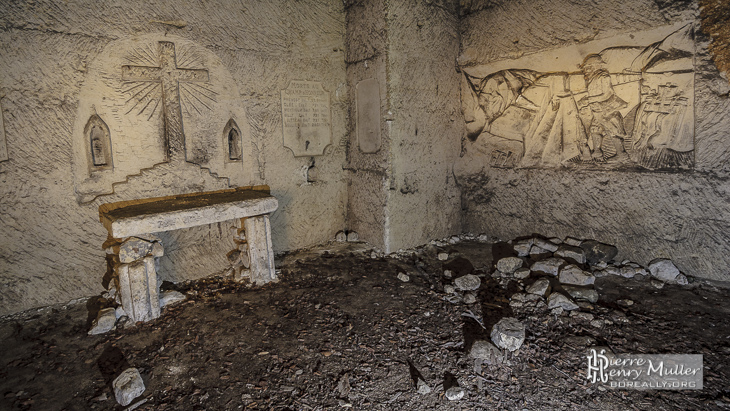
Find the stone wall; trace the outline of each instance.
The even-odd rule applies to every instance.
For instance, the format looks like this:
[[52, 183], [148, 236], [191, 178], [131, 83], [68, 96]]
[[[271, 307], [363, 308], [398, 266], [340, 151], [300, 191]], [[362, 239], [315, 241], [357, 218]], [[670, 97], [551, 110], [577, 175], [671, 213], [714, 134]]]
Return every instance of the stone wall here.
[[[457, 142], [462, 132], [459, 110], [459, 75], [454, 64], [458, 50], [458, 25], [457, 4], [453, 1], [426, 2], [409, 0], [385, 2], [375, 1], [353, 2], [347, 6], [348, 26], [348, 80], [355, 114], [351, 118], [353, 135], [348, 153], [350, 182], [348, 213], [348, 227], [358, 232], [361, 238], [389, 252], [422, 244], [434, 238], [442, 238], [460, 231], [459, 196], [452, 169], [459, 150]], [[380, 118], [358, 117], [367, 102], [358, 98], [367, 88], [378, 85], [380, 97]], [[369, 125], [380, 131], [379, 144], [368, 145]]]
[[[463, 230], [486, 233], [504, 240], [536, 233], [548, 236], [590, 238], [619, 246], [619, 259], [628, 258], [643, 264], [657, 257], [671, 258], [685, 274], [719, 280], [730, 280], [730, 240], [725, 234], [730, 226], [730, 208], [727, 203], [730, 150], [730, 105], [727, 80], [722, 77], [708, 55], [708, 39], [700, 32], [699, 9], [695, 2], [621, 1], [565, 1], [468, 1], [463, 11], [459, 64], [465, 74], [462, 90], [466, 123], [471, 135], [463, 139], [463, 154], [455, 170], [462, 190]], [[606, 88], [624, 101], [612, 109], [628, 129], [612, 132], [607, 124], [580, 118], [582, 96], [592, 94], [587, 66], [589, 54], [597, 53], [605, 71]], [[661, 94], [687, 104], [685, 123], [684, 146], [679, 147], [663, 119], [671, 119], [676, 111], [658, 114], [659, 121], [641, 120], [642, 113], [659, 94], [652, 90], [650, 75], [662, 79], [662, 85], [678, 90], [677, 79], [686, 78], [685, 93]], [[520, 156], [529, 151], [524, 135], [539, 135], [538, 130], [545, 125], [544, 142], [557, 141], [554, 152], [539, 152], [538, 161], [526, 162]], [[654, 51], [668, 52], [641, 67], [638, 83], [633, 78], [637, 64], [611, 65], [624, 59], [631, 64]], [[506, 162], [508, 149], [498, 149], [483, 142], [499, 134], [506, 147], [517, 147], [517, 162]], [[502, 103], [544, 116], [545, 121], [530, 129], [530, 115], [520, 116], [498, 105]], [[600, 154], [593, 133], [616, 142], [623, 141], [628, 151], [622, 153], [619, 143]], [[655, 152], [663, 148], [675, 157], [661, 155], [656, 162], [640, 162], [639, 149]], [[675, 33], [682, 28], [688, 29], [664, 43], [649, 33]], [[571, 141], [588, 141], [589, 146], [574, 148], [573, 154], [562, 157]], [[538, 101], [530, 91], [537, 87], [548, 90], [546, 100]], [[568, 118], [588, 127], [566, 126]], [[678, 37], [690, 40], [690, 47], [679, 45]], [[489, 94], [495, 85], [503, 85], [502, 91]], [[473, 125], [488, 122], [492, 123], [481, 130]], [[655, 127], [650, 131], [631, 133], [648, 126]], [[559, 62], [572, 59], [572, 68]], [[645, 143], [649, 137], [654, 138], [652, 146]], [[635, 110], [628, 112], [633, 97]], [[510, 116], [517, 121], [504, 122]]]
[[[5, 3], [0, 18], [0, 101], [3, 122], [0, 149], [0, 314], [100, 293], [107, 264], [102, 246], [108, 235], [98, 220], [98, 207], [101, 203], [266, 183], [279, 201], [279, 210], [272, 215], [273, 243], [277, 252], [326, 242], [345, 226], [347, 182], [343, 173], [348, 121], [348, 100], [344, 58], [345, 13], [341, 2], [319, 0], [250, 2], [218, 1], [198, 3], [160, 1], [115, 3], [82, 1], [60, 2], [42, 0], [31, 3]], [[161, 260], [163, 280], [181, 281], [221, 272], [227, 265], [225, 254], [234, 248], [229, 224], [224, 223], [162, 234], [166, 255]], [[319, 82], [331, 101], [331, 136], [314, 135], [311, 147], [326, 147], [323, 152], [309, 154], [309, 139], [302, 150], [283, 146], [281, 91], [297, 80]], [[164, 54], [174, 65], [181, 87], [172, 95], [167, 83], [145, 82]]]

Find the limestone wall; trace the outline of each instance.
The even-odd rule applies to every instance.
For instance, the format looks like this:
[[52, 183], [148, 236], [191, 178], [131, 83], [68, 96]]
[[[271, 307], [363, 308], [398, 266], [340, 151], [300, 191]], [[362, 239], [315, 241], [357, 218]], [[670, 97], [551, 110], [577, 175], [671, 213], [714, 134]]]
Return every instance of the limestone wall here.
[[[273, 242], [276, 252], [325, 242], [344, 226], [347, 185], [343, 173], [348, 117], [348, 101], [344, 57], [345, 16], [342, 2], [321, 0], [252, 2], [218, 1], [199, 3], [160, 1], [111, 3], [83, 1], [61, 2], [40, 0], [32, 3], [3, 2], [0, 35], [0, 101], [3, 123], [0, 148], [0, 314], [97, 294], [106, 270], [105, 254], [101, 247], [107, 236], [98, 219], [98, 205], [107, 202], [266, 183], [279, 201], [279, 210], [272, 215]], [[178, 281], [212, 274], [226, 268], [226, 252], [234, 248], [228, 224], [223, 223], [162, 234], [167, 253], [161, 260], [163, 279]], [[301, 148], [283, 146], [281, 91], [297, 80], [319, 83], [329, 97], [331, 136], [302, 134]], [[149, 82], [164, 55], [174, 81]]]
[[[460, 231], [459, 193], [453, 177], [453, 165], [459, 152], [458, 140], [462, 132], [459, 110], [459, 75], [454, 64], [458, 50], [458, 23], [457, 4], [453, 1], [424, 2], [408, 0], [384, 2], [374, 1], [352, 1], [347, 7], [348, 25], [348, 80], [353, 101], [352, 138], [348, 153], [348, 171], [351, 182], [348, 207], [348, 227], [358, 232], [361, 238], [389, 252], [422, 244], [434, 238], [442, 238]], [[358, 98], [367, 88], [379, 86], [380, 100], [379, 117], [356, 117], [366, 109], [367, 101]], [[373, 132], [367, 127], [374, 127], [380, 131], [379, 144], [371, 144]]]
[[614, 1], [478, 1], [464, 2], [459, 63], [463, 73], [462, 99], [468, 133], [463, 140], [464, 152], [455, 170], [463, 193], [464, 231], [483, 232], [505, 240], [534, 233], [550, 236], [592, 238], [619, 246], [619, 259], [628, 258], [643, 264], [656, 257], [670, 258], [688, 275], [730, 281], [730, 239], [726, 234], [730, 225], [730, 208], [727, 203], [730, 150], [730, 107], [727, 78], [722, 78], [707, 53], [708, 41], [700, 31], [699, 12], [696, 2]]

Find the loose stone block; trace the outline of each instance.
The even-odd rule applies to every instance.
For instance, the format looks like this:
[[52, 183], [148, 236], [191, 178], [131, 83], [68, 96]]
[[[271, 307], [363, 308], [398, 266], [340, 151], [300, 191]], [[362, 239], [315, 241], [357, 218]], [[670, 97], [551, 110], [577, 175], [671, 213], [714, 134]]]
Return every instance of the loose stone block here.
[[343, 231], [339, 231], [336, 233], [335, 240], [335, 241], [340, 242], [346, 242], [347, 240], [347, 234]]
[[524, 240], [514, 244], [513, 248], [517, 253], [519, 257], [524, 257], [528, 256], [533, 245], [531, 240]]
[[249, 247], [249, 254], [251, 277], [251, 281], [257, 284], [263, 284], [277, 279], [274, 266], [274, 259], [273, 248], [270, 235], [271, 231], [269, 218], [268, 214], [259, 216], [246, 218], [243, 222], [245, 227], [246, 234]]
[[513, 275], [515, 279], [524, 279], [530, 276], [530, 269], [526, 268], [520, 268], [515, 271]]
[[584, 271], [575, 265], [572, 264], [560, 269], [559, 280], [562, 284], [583, 285], [589, 285], [595, 283], [595, 277], [591, 273]]
[[469, 274], [456, 278], [454, 281], [454, 285], [462, 291], [471, 291], [476, 290], [480, 287], [481, 283], [481, 279], [473, 274]]
[[117, 402], [123, 406], [127, 406], [136, 398], [143, 394], [145, 390], [145, 387], [141, 376], [139, 372], [136, 368], [129, 368], [124, 371], [116, 378], [114, 379], [112, 384]]
[[553, 292], [548, 299], [548, 309], [552, 310], [556, 308], [560, 308], [567, 311], [574, 310], [579, 308], [579, 306], [569, 299], [569, 298], [562, 294], [557, 292]]
[[170, 291], [165, 291], [160, 294], [160, 304], [161, 308], [178, 302], [183, 301], [186, 299], [185, 295], [177, 291], [169, 290]]
[[490, 336], [492, 341], [497, 347], [511, 351], [514, 351], [520, 348], [525, 338], [525, 325], [515, 318], [507, 317], [502, 319], [493, 326]]
[[568, 245], [575, 246], [580, 246], [582, 242], [582, 240], [576, 239], [572, 237], [566, 237], [564, 241], [563, 242]]
[[569, 294], [573, 299], [578, 300], [584, 300], [594, 304], [599, 300], [599, 294], [594, 288], [576, 286], [564, 285], [563, 290]]
[[475, 340], [471, 348], [469, 353], [470, 357], [477, 359], [485, 360], [491, 364], [501, 363], [503, 359], [503, 355], [501, 351], [495, 346], [491, 343], [487, 341], [483, 340]]
[[530, 258], [537, 259], [549, 257], [552, 255], [552, 252], [537, 245], [533, 245], [530, 249], [529, 254]]
[[464, 389], [460, 387], [452, 387], [445, 391], [445, 396], [448, 400], [452, 401], [456, 401], [460, 400], [464, 397], [465, 393]]
[[398, 279], [403, 282], [409, 282], [410, 278], [408, 275], [402, 272], [399, 272], [397, 276]]
[[549, 258], [544, 260], [538, 261], [531, 266], [530, 270], [534, 272], [539, 272], [556, 276], [558, 275], [560, 267], [566, 264], [565, 260], [558, 258]]
[[93, 322], [90, 331], [87, 333], [90, 335], [95, 335], [105, 333], [109, 331], [113, 328], [115, 324], [117, 319], [116, 312], [115, 308], [106, 308], [99, 311], [97, 318]]
[[515, 257], [507, 257], [500, 259], [497, 263], [497, 269], [504, 273], [511, 274], [515, 272], [518, 268], [522, 267], [523, 263], [522, 259]]
[[650, 263], [648, 267], [652, 277], [665, 282], [672, 282], [676, 280], [680, 273], [679, 269], [675, 266], [671, 260], [667, 259], [655, 259]]
[[554, 252], [558, 250], [559, 246], [547, 240], [545, 240], [541, 238], [534, 238], [533, 240], [533, 244], [537, 246], [550, 252]]
[[541, 278], [536, 280], [533, 284], [527, 287], [525, 291], [528, 293], [541, 296], [544, 296], [548, 294], [550, 290], [550, 281], [545, 278]]
[[580, 264], [584, 264], [586, 261], [586, 257], [585, 253], [583, 249], [579, 247], [575, 247], [567, 245], [561, 245], [555, 252], [555, 256], [573, 260]]
[[615, 246], [599, 242], [595, 240], [588, 240], [580, 243], [580, 248], [584, 250], [587, 262], [593, 266], [599, 262], [609, 262], [618, 254], [618, 250]]
[[347, 237], [346, 238], [347, 242], [358, 242], [359, 240], [359, 236], [357, 232], [351, 231], [347, 233]]

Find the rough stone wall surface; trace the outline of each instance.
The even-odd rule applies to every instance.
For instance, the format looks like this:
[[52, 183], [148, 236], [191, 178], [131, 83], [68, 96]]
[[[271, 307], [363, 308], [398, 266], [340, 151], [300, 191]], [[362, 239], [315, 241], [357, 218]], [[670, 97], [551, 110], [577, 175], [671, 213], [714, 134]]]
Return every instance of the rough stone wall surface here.
[[[490, 168], [479, 154], [469, 153], [469, 142], [465, 142], [465, 154], [456, 170], [462, 191], [463, 229], [469, 232], [483, 232], [505, 240], [534, 233], [550, 236], [590, 238], [617, 245], [621, 253], [617, 258], [627, 258], [644, 264], [656, 257], [671, 258], [682, 271], [690, 275], [720, 280], [730, 280], [730, 239], [726, 234], [730, 219], [730, 211], [728, 207], [730, 144], [730, 104], [727, 85], [710, 58], [707, 49], [709, 40], [697, 30], [695, 65], [695, 165], [692, 171], [672, 173], [648, 172], [506, 169]], [[699, 29], [699, 12], [696, 2], [632, 1], [607, 1], [589, 2], [565, 0], [561, 1], [507, 1], [472, 2], [464, 9], [460, 63], [466, 66], [522, 57], [537, 52], [686, 21], [694, 21]]]
[[[348, 101], [344, 55], [345, 15], [341, 1], [218, 1], [199, 3], [163, 1], [136, 2], [40, 1], [31, 3], [3, 2], [0, 24], [0, 98], [9, 160], [0, 162], [0, 314], [100, 293], [107, 262], [101, 246], [108, 236], [98, 220], [98, 206], [102, 203], [255, 184], [268, 184], [280, 207], [271, 217], [274, 247], [278, 252], [325, 242], [344, 226], [347, 184], [342, 172], [345, 163], [348, 114]], [[245, 109], [246, 124], [237, 124], [252, 143], [243, 147], [247, 171], [232, 179], [194, 164], [157, 163], [115, 183], [114, 192], [91, 200], [79, 198], [74, 180], [74, 161], [79, 161], [73, 142], [81, 95], [95, 61], [111, 43], [147, 35], [185, 39], [213, 54], [236, 84], [240, 95], [236, 103]], [[319, 81], [331, 95], [332, 143], [320, 157], [295, 157], [282, 143], [281, 91], [292, 80]], [[233, 248], [230, 229], [223, 223], [162, 234], [166, 250], [161, 260], [161, 279], [177, 281], [213, 274], [226, 268], [225, 254]], [[308, 181], [307, 174], [317, 176], [316, 181]]]
[[357, 82], [374, 77], [380, 82], [382, 147], [375, 153], [363, 153], [358, 147], [353, 114], [351, 143], [349, 147], [349, 171], [351, 178], [348, 209], [348, 226], [360, 233], [360, 237], [389, 252], [460, 232], [460, 218], [457, 187], [453, 179], [452, 165], [458, 156], [458, 146], [452, 143], [460, 138], [462, 125], [459, 121], [458, 73], [453, 65], [458, 51], [458, 19], [456, 3], [452, 1], [428, 2], [406, 0], [385, 2], [376, 1], [354, 2], [347, 7], [348, 23], [348, 77], [352, 98]]

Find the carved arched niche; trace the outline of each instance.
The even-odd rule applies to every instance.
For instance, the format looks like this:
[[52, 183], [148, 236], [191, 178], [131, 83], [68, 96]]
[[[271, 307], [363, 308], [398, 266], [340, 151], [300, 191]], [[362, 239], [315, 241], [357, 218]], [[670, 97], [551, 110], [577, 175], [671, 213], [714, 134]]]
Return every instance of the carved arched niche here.
[[242, 161], [242, 134], [238, 126], [234, 120], [230, 119], [224, 128], [223, 139], [223, 144], [226, 149], [226, 162], [238, 162]]
[[84, 130], [84, 134], [87, 142], [87, 153], [89, 169], [91, 172], [96, 171], [112, 169], [113, 167], [110, 132], [108, 126], [98, 115], [95, 114], [90, 117]]

